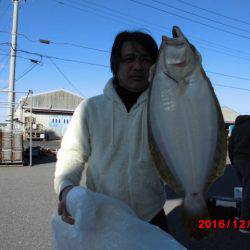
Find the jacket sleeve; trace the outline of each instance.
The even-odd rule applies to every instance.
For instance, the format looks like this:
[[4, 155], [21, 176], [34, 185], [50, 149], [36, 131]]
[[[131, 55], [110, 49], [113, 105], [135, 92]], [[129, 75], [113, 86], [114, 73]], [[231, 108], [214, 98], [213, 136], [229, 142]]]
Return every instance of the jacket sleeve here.
[[87, 113], [87, 101], [82, 101], [76, 109], [74, 113], [67, 129], [62, 139], [61, 146], [57, 154], [57, 158], [55, 174], [54, 179], [54, 186], [55, 192], [59, 195], [62, 190], [66, 187], [72, 185], [79, 185], [81, 179], [84, 166], [87, 161], [90, 154], [90, 138], [88, 126]]

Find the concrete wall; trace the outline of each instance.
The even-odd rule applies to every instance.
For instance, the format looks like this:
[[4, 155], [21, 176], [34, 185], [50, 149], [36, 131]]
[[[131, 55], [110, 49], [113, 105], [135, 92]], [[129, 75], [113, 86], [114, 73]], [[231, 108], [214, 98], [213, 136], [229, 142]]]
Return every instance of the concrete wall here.
[[[65, 132], [69, 123], [71, 119], [72, 115], [54, 114], [32, 114], [32, 118], [33, 116], [36, 120], [36, 124], [42, 124], [44, 127], [46, 131], [49, 136], [49, 139], [54, 139], [57, 137], [61, 138]], [[23, 118], [25, 121], [25, 117], [30, 117], [30, 113], [26, 112], [28, 113], [24, 113], [24, 118]]]
[[[33, 95], [31, 101], [31, 97], [21, 99], [19, 103], [19, 107], [15, 113], [15, 118], [24, 123], [26, 117], [30, 117], [29, 109], [32, 100], [33, 116], [36, 120], [36, 124], [42, 124], [49, 133], [50, 137], [62, 137], [66, 130], [69, 122], [70, 122], [72, 115], [70, 115], [84, 98], [78, 95], [69, 92], [64, 90], [55, 91]], [[20, 129], [24, 126], [20, 123], [16, 125]], [[23, 109], [21, 108], [23, 105]], [[27, 110], [27, 112], [24, 111]]]

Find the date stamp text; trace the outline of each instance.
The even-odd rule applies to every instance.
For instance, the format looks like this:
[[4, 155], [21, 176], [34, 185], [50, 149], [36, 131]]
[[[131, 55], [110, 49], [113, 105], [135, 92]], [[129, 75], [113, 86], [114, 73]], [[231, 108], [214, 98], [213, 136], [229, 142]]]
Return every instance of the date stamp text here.
[[202, 219], [198, 220], [198, 228], [201, 229], [226, 229], [230, 228], [239, 229], [249, 229], [250, 227], [250, 220], [235, 220], [237, 219], [232, 220], [228, 219], [228, 220], [223, 219], [217, 220], [207, 220]]

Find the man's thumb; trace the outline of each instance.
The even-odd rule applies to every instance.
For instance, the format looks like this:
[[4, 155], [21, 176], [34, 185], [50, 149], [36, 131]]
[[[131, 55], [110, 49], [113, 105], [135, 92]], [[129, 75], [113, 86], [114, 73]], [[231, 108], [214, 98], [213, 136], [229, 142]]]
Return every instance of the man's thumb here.
[[156, 67], [154, 63], [150, 68], [149, 73], [148, 81], [151, 83], [153, 80], [155, 68]]
[[63, 202], [59, 202], [58, 205], [58, 214], [61, 215], [62, 215], [63, 211]]

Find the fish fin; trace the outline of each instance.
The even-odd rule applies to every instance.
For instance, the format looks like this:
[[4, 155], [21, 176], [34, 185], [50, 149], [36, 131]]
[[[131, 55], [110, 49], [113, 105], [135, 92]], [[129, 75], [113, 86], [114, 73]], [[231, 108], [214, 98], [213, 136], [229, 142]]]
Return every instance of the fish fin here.
[[203, 68], [201, 68], [201, 73], [203, 77], [207, 82], [211, 92], [216, 105], [218, 121], [218, 131], [217, 140], [214, 157], [213, 162], [213, 166], [214, 166], [212, 170], [205, 186], [204, 192], [206, 193], [214, 182], [218, 178], [223, 175], [226, 168], [227, 147], [227, 135], [226, 128], [222, 112], [221, 107], [213, 89], [212, 85]]
[[206, 221], [210, 221], [208, 211], [205, 200], [202, 194], [196, 193], [192, 194], [189, 194], [185, 196], [183, 204], [183, 225], [186, 230], [191, 237], [197, 240], [200, 240], [208, 236], [212, 231], [212, 227], [209, 228], [203, 227], [202, 223]]

